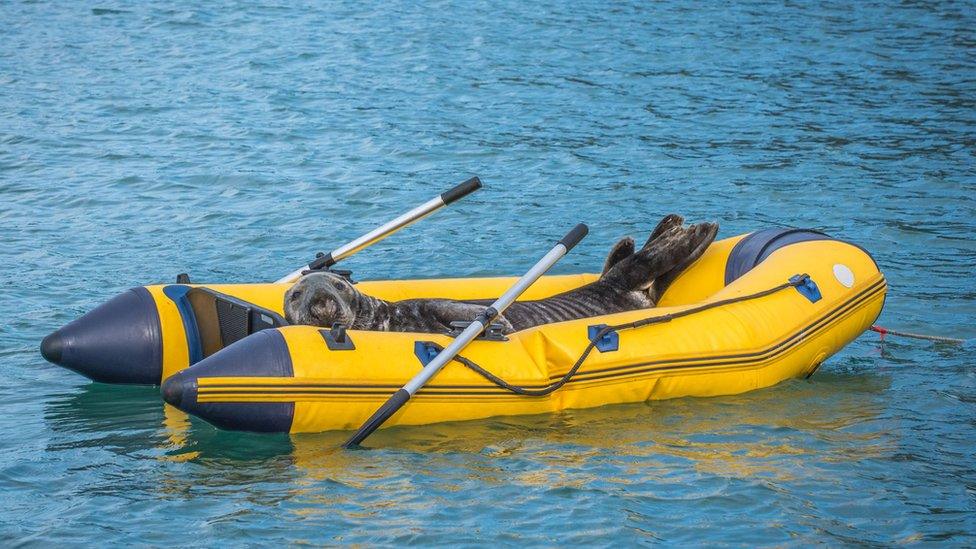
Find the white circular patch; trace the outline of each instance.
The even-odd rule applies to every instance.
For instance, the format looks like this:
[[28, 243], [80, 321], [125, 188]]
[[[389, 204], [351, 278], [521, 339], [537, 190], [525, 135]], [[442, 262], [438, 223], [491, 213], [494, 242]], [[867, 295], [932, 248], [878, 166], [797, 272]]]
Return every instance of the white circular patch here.
[[833, 265], [833, 273], [838, 282], [849, 289], [853, 286], [855, 279], [854, 274], [850, 268], [843, 264], [837, 264]]

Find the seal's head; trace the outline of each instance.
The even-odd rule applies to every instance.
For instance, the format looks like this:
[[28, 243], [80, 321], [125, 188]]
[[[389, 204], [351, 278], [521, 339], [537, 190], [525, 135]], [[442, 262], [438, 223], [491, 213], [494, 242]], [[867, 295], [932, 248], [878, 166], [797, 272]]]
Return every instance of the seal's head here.
[[303, 277], [286, 292], [284, 298], [284, 309], [286, 320], [292, 324], [331, 327], [335, 322], [351, 326], [356, 318], [357, 304], [359, 293], [345, 277], [331, 272], [313, 272]]

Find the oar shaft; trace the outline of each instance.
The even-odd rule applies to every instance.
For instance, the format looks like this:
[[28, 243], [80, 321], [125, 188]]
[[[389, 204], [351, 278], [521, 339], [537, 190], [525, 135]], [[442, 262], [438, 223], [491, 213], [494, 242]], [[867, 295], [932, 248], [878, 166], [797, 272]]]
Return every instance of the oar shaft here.
[[439, 353], [416, 375], [406, 384], [389, 398], [360, 428], [343, 446], [348, 448], [358, 445], [395, 413], [438, 372], [472, 341], [496, 318], [501, 314], [530, 286], [576, 245], [589, 232], [585, 224], [579, 224], [565, 236], [562, 240], [531, 268], [511, 287], [459, 334], [444, 350]]
[[445, 206], [480, 188], [482, 184], [478, 178], [474, 177], [416, 207], [392, 220], [337, 248], [323, 257], [292, 272], [276, 281], [276, 283], [288, 283], [297, 280], [304, 271], [314, 268], [329, 267], [344, 259], [418, 221]]
[[412, 396], [422, 387], [445, 365], [484, 330], [496, 315], [482, 314], [462, 331], [444, 350], [436, 355], [417, 375], [404, 385], [403, 389]]
[[438, 210], [446, 205], [439, 196], [424, 203], [388, 222], [357, 238], [352, 241], [337, 248], [328, 254], [332, 259], [333, 264], [346, 258], [421, 219]]
[[467, 327], [441, 352], [436, 356], [412, 379], [403, 388], [412, 396], [434, 375], [467, 345], [481, 334], [493, 320], [503, 313], [522, 293], [568, 252], [567, 246], [560, 242], [539, 261], [511, 287]]

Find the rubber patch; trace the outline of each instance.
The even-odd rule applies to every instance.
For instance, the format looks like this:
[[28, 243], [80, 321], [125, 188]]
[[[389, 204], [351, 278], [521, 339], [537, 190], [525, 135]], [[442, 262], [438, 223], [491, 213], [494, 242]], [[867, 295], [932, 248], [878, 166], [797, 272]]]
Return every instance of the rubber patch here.
[[854, 285], [855, 279], [854, 273], [850, 268], [843, 264], [837, 264], [833, 265], [833, 273], [838, 282], [849, 289]]
[[329, 349], [333, 351], [350, 350], [355, 350], [355, 346], [353, 341], [346, 331], [344, 327], [333, 326], [333, 329], [320, 329], [319, 332], [325, 341]]

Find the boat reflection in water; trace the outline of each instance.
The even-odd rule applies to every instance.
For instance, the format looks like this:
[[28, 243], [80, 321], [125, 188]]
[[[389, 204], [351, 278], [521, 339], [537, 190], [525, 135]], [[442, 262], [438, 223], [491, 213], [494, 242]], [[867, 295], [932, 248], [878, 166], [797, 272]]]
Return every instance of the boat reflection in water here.
[[321, 505], [338, 497], [334, 491], [321, 488], [328, 485], [383, 488], [395, 499], [402, 497], [397, 486], [418, 480], [440, 483], [446, 491], [510, 484], [549, 491], [601, 489], [611, 485], [628, 485], [628, 492], [663, 498], [698, 497], [687, 490], [721, 490], [729, 477], [765, 479], [774, 482], [791, 482], [803, 475], [823, 475], [822, 465], [849, 463], [892, 452], [896, 445], [878, 418], [883, 408], [880, 398], [890, 381], [884, 376], [869, 374], [820, 373], [814, 381], [794, 380], [766, 390], [728, 397], [680, 399], [570, 411], [552, 415], [502, 417], [485, 420], [379, 430], [370, 441], [376, 449], [363, 451], [337, 450], [347, 433], [292, 435], [292, 455], [303, 480], [295, 495], [308, 503], [307, 513], [322, 513]]
[[426, 507], [430, 502], [419, 494], [447, 496], [481, 490], [512, 490], [544, 497], [594, 492], [605, 498], [626, 486], [627, 497], [672, 500], [725, 497], [733, 481], [773, 485], [827, 478], [833, 471], [870, 458], [895, 454], [899, 445], [884, 426], [882, 396], [891, 381], [884, 374], [838, 372], [829, 368], [809, 380], [793, 380], [769, 389], [728, 397], [680, 399], [567, 411], [559, 414], [509, 417], [380, 430], [369, 440], [375, 449], [339, 450], [348, 433], [338, 432], [289, 436], [222, 431], [160, 403], [157, 389], [88, 384], [48, 403], [44, 419], [60, 436], [49, 452], [111, 448], [113, 454], [95, 465], [110, 466], [120, 456], [146, 458], [142, 478], [117, 478], [128, 489], [155, 497], [180, 499], [208, 494], [223, 497], [249, 487], [244, 497], [262, 505], [280, 506], [298, 518], [338, 514], [349, 517], [389, 505]]

